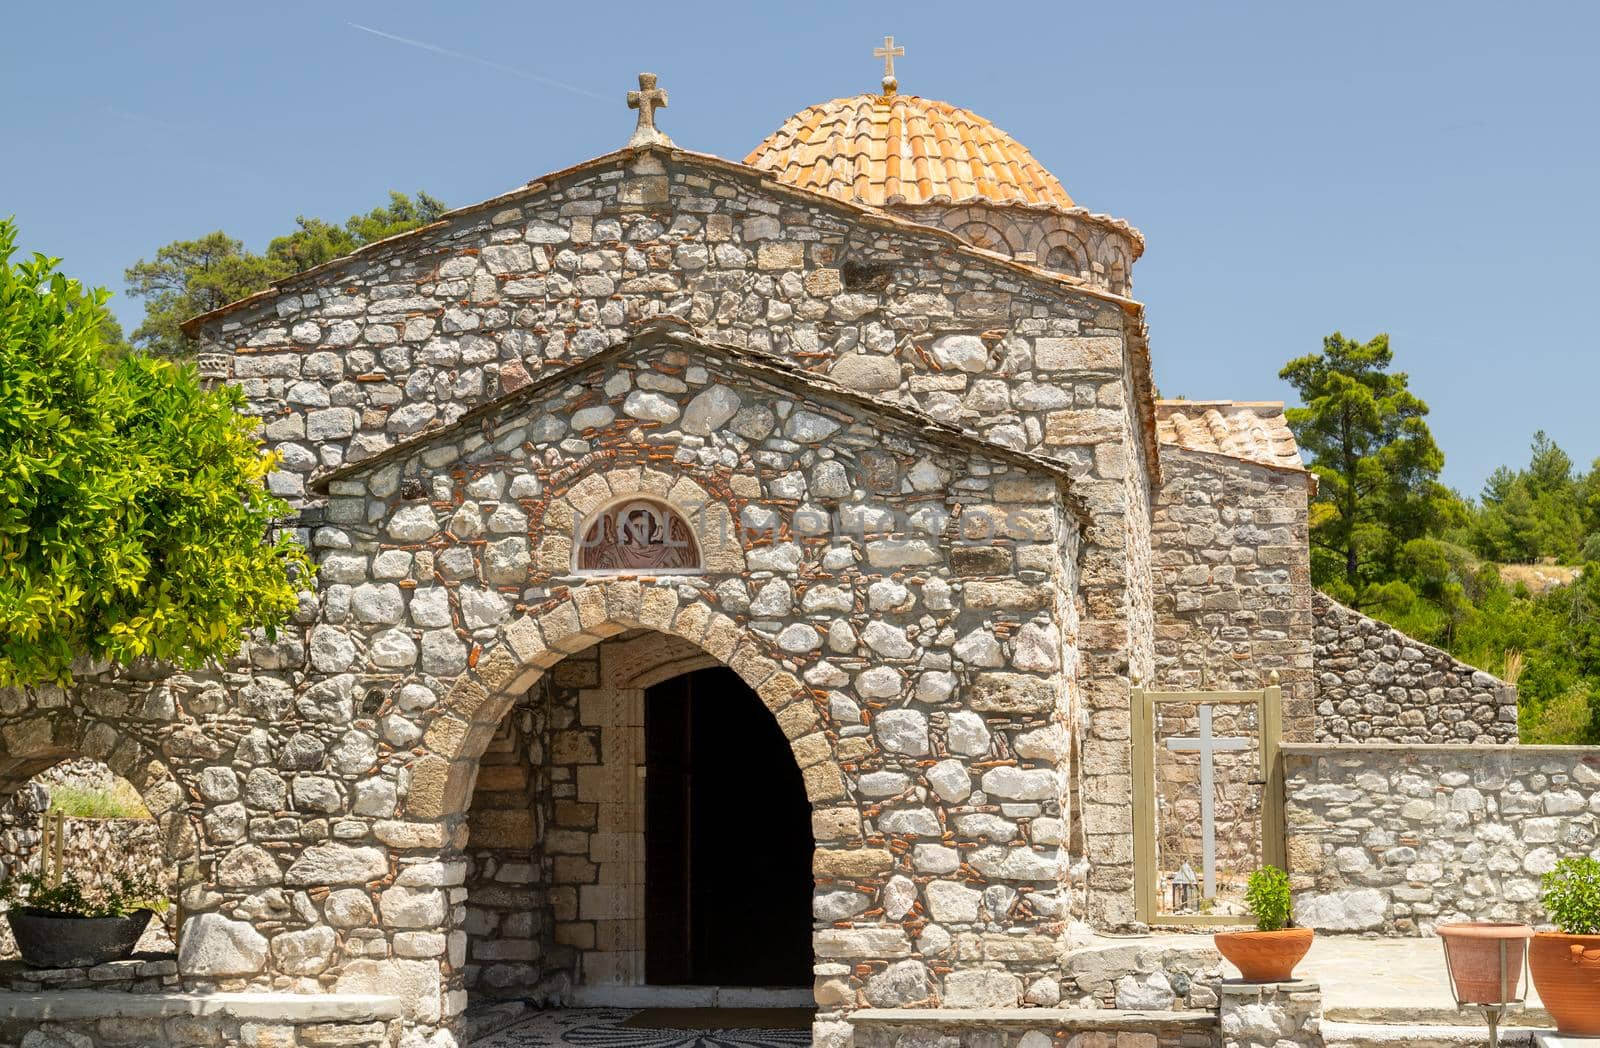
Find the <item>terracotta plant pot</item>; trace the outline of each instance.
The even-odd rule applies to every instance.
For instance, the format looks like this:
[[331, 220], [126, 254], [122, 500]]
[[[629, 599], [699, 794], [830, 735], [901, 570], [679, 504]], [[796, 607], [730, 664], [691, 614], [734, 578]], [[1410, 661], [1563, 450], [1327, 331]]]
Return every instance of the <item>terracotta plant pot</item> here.
[[1559, 1033], [1577, 1035], [1600, 1035], [1600, 935], [1569, 935], [1557, 932], [1540, 932], [1534, 936], [1530, 945], [1529, 960], [1532, 977], [1542, 1003], [1555, 1022]]
[[[1520, 983], [1527, 942], [1535, 934], [1530, 926], [1513, 922], [1460, 922], [1436, 926], [1436, 931], [1442, 941], [1457, 1001], [1464, 1004], [1501, 1004], [1517, 999], [1520, 993]], [[1504, 943], [1504, 979], [1502, 979], [1502, 943]]]
[[1293, 969], [1309, 950], [1315, 933], [1309, 928], [1288, 928], [1274, 931], [1217, 932], [1213, 938], [1218, 951], [1239, 969], [1243, 978], [1250, 982], [1283, 982], [1293, 979]]

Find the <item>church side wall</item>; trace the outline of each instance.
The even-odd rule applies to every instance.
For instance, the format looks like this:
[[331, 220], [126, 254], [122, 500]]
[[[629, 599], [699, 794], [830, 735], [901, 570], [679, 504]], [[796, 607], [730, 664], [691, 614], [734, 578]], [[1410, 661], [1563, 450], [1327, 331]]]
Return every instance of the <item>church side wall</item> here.
[[[954, 250], [940, 235], [871, 225], [856, 211], [760, 180], [647, 152], [621, 167], [593, 169], [349, 262], [304, 286], [212, 322], [201, 335], [205, 358], [225, 363], [284, 460], [272, 486], [299, 499], [311, 471], [375, 454], [395, 441], [458, 418], [468, 407], [617, 343], [639, 322], [664, 313], [680, 317], [708, 338], [772, 351], [861, 392], [909, 400], [933, 415], [1008, 447], [1033, 449], [1065, 460], [1091, 520], [1081, 554], [1081, 670], [1086, 718], [1107, 750], [1126, 752], [1129, 636], [1143, 635], [1140, 596], [1129, 597], [1130, 550], [1138, 550], [1139, 481], [1129, 473], [1144, 447], [1131, 408], [1139, 395], [1129, 359], [1124, 306]], [[1082, 915], [1105, 926], [1132, 920], [1131, 855], [1127, 846], [1126, 771], [1083, 776], [1083, 821], [1094, 871]]]
[[1517, 688], [1317, 592], [1314, 598], [1317, 686], [1317, 740], [1329, 742], [1484, 743], [1518, 743]]
[[1162, 690], [1255, 690], [1269, 685], [1271, 674], [1278, 673], [1284, 696], [1284, 737], [1289, 740], [1310, 741], [1318, 730], [1313, 710], [1313, 625], [1308, 538], [1308, 489], [1305, 475], [1218, 455], [1182, 451], [1168, 446], [1162, 448], [1162, 483], [1154, 507], [1153, 549], [1156, 619], [1155, 667], [1151, 687]]

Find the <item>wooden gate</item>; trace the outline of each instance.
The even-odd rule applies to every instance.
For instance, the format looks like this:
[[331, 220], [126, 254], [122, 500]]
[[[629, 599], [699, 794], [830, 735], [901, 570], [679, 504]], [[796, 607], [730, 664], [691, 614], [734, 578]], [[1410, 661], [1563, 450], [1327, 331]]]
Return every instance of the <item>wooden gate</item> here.
[[1163, 692], [1132, 689], [1134, 848], [1138, 919], [1148, 925], [1224, 925], [1250, 922], [1242, 902], [1243, 881], [1258, 864], [1285, 867], [1284, 792], [1280, 751], [1283, 699], [1274, 673], [1273, 685], [1258, 691], [1220, 692]]

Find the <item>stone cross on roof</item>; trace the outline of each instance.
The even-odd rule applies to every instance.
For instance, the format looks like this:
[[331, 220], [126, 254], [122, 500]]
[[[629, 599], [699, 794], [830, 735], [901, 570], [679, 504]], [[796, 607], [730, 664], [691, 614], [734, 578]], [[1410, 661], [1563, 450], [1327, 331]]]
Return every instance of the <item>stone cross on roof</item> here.
[[638, 75], [639, 90], [627, 92], [627, 107], [639, 110], [635, 129], [626, 146], [632, 148], [650, 145], [672, 146], [672, 140], [655, 126], [655, 109], [668, 106], [668, 95], [665, 89], [657, 89], [657, 77], [655, 73], [642, 72]]
[[898, 84], [894, 76], [893, 63], [895, 57], [903, 57], [905, 53], [904, 46], [896, 47], [892, 36], [885, 36], [883, 46], [875, 49], [873, 53], [875, 57], [883, 58], [885, 62], [885, 75], [882, 82], [884, 96], [892, 96], [896, 93]]

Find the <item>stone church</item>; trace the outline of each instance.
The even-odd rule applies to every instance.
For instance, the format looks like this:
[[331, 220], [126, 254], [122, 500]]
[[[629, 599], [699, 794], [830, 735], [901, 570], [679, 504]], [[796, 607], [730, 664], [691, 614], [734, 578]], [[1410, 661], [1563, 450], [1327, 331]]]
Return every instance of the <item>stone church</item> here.
[[[0, 696], [0, 766], [8, 789], [67, 757], [94, 756], [156, 798], [176, 886], [177, 973], [183, 991], [339, 1004], [316, 1020], [352, 1031], [314, 1044], [454, 1044], [471, 1010], [509, 999], [549, 1005], [814, 1001], [818, 1044], [849, 1044], [854, 1014], [883, 1008], [1044, 1008], [1096, 1004], [1067, 961], [1092, 936], [1228, 912], [1243, 874], [1285, 851], [1275, 754], [1280, 741], [1515, 742], [1513, 690], [1313, 594], [1308, 567], [1308, 474], [1276, 402], [1157, 400], [1149, 338], [1132, 277], [1146, 242], [1128, 222], [1086, 209], [1018, 141], [968, 109], [883, 88], [803, 109], [737, 162], [683, 149], [658, 128], [668, 96], [647, 74], [629, 97], [639, 125], [625, 148], [546, 175], [189, 322], [206, 374], [240, 388], [280, 464], [269, 483], [300, 510], [294, 526], [319, 566], [292, 627], [210, 672], [85, 675], [75, 686]], [[1230, 377], [1244, 393], [1269, 379]]]

